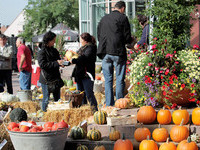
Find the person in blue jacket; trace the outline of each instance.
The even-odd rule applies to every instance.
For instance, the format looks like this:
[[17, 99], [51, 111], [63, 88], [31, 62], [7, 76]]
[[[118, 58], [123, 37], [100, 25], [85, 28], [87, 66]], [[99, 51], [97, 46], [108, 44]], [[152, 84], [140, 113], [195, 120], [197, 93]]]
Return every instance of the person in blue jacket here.
[[149, 45], [149, 26], [147, 17], [143, 15], [138, 15], [138, 18], [137, 16], [140, 25], [142, 26], [143, 30], [142, 35], [140, 41], [136, 43], [134, 47], [136, 50], [140, 48], [138, 47], [144, 47]]

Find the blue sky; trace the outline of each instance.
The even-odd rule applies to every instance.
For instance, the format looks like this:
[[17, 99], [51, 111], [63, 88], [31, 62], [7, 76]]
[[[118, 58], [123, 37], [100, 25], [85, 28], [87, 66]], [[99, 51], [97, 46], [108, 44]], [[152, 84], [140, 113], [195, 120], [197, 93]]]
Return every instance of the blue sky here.
[[0, 22], [2, 26], [5, 25], [10, 25], [14, 20], [20, 13], [25, 7], [28, 3], [28, 0], [0, 0]]

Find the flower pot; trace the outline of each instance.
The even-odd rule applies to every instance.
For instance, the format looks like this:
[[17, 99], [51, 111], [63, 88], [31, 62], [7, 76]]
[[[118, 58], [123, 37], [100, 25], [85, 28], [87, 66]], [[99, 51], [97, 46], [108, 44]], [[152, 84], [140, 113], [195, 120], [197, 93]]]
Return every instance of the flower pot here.
[[167, 100], [168, 101], [172, 103], [172, 104], [176, 103], [177, 105], [184, 106], [188, 106], [191, 102], [189, 100], [191, 97], [189, 93], [191, 92], [190, 89], [185, 88], [182, 90], [179, 89], [175, 90], [174, 91], [171, 96], [166, 96], [169, 97], [169, 99], [165, 99], [164, 101], [164, 97], [165, 97], [163, 94], [162, 97], [161, 103], [166, 103], [165, 101]]

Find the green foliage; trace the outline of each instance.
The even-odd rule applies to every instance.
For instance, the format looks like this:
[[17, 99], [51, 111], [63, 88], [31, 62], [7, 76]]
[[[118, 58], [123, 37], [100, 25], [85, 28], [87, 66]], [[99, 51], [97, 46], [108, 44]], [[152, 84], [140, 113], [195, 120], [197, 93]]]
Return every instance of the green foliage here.
[[21, 36], [25, 38], [27, 41], [31, 41], [32, 36], [44, 33], [49, 27], [53, 27], [57, 24], [59, 23], [63, 23], [70, 27], [72, 29], [78, 28], [79, 24], [78, 19], [79, 14], [78, 13], [78, 0], [29, 0], [28, 4], [25, 10], [26, 10], [26, 18], [25, 29]]
[[195, 0], [192, 0], [189, 2], [185, 0], [154, 0], [154, 4], [153, 6], [148, 8], [146, 12], [147, 16], [154, 16], [155, 21], [154, 22], [153, 27], [154, 25], [153, 32], [153, 37], [157, 37], [158, 39], [156, 44], [158, 45], [162, 45], [162, 43], [166, 38], [168, 42], [168, 48], [171, 48], [173, 52], [173, 50], [181, 50], [185, 48], [190, 38], [190, 31], [191, 25], [189, 21], [191, 17], [190, 15], [194, 10], [194, 5]]

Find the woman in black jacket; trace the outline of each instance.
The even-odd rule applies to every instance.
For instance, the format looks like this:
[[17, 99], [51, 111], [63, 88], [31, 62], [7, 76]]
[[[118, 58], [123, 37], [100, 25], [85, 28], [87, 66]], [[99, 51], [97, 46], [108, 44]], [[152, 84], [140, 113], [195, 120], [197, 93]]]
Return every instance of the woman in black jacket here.
[[[48, 105], [50, 92], [48, 91], [48, 87], [47, 83], [50, 82], [57, 80], [61, 82], [60, 83], [64, 85], [63, 80], [62, 82], [61, 76], [59, 71], [59, 67], [62, 66], [63, 60], [60, 60], [60, 56], [58, 50], [53, 47], [56, 39], [56, 34], [50, 31], [46, 33], [43, 38], [43, 44], [41, 50], [38, 51], [38, 62], [41, 69], [40, 77], [39, 82], [41, 83], [42, 87], [43, 97], [42, 106], [42, 110], [45, 111]], [[60, 88], [62, 87], [58, 87], [53, 93], [54, 99], [56, 101], [58, 101], [60, 98]]]
[[96, 99], [94, 95], [93, 88], [95, 76], [95, 67], [97, 48], [95, 38], [88, 33], [82, 33], [80, 37], [80, 42], [82, 46], [79, 50], [78, 53], [79, 57], [76, 59], [72, 59], [72, 63], [76, 65], [72, 74], [72, 77], [74, 77], [76, 82], [77, 82], [77, 86], [78, 90], [86, 92], [85, 93], [83, 101], [83, 104], [87, 104], [86, 96], [92, 106], [94, 106], [95, 110], [99, 110], [97, 108], [97, 103]]

